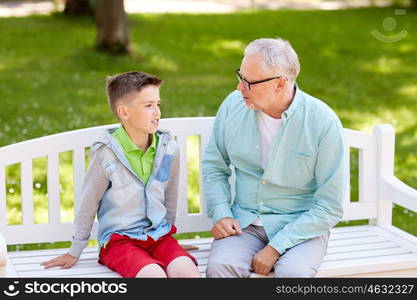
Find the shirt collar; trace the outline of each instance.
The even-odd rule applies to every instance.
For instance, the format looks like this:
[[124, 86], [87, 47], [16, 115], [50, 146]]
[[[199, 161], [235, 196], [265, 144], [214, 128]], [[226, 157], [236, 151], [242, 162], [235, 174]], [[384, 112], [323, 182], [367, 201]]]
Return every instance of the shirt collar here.
[[[126, 152], [139, 151], [144, 154], [144, 151], [135, 145], [127, 133], [122, 125], [116, 130], [115, 134], [117, 134], [123, 148]], [[156, 148], [156, 135], [154, 132], [152, 135], [152, 140], [151, 144], [147, 150], [146, 152], [151, 150], [155, 150]]]
[[294, 97], [290, 105], [287, 110], [282, 113], [285, 115], [286, 119], [290, 118], [291, 115], [297, 110], [301, 103], [302, 99], [301, 91], [299, 89], [297, 85], [297, 84], [294, 85], [295, 93]]

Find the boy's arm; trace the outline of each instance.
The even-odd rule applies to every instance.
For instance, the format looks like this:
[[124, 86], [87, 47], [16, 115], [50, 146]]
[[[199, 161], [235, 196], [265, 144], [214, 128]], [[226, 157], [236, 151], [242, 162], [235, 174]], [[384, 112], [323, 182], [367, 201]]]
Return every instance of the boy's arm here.
[[166, 218], [169, 223], [173, 225], [175, 222], [177, 207], [178, 200], [179, 178], [180, 169], [179, 158], [179, 151], [177, 146], [172, 163], [171, 170], [166, 189], [164, 194], [165, 198], [165, 205], [167, 212]]
[[62, 268], [70, 268], [77, 262], [83, 250], [87, 244], [98, 208], [101, 199], [107, 189], [110, 182], [108, 177], [102, 165], [102, 160], [99, 151], [90, 150], [90, 161], [86, 176], [84, 180], [81, 198], [81, 204], [74, 220], [74, 234], [72, 238], [72, 244], [69, 252], [48, 261], [46, 261], [40, 264], [46, 268], [59, 266]]
[[84, 180], [81, 198], [81, 204], [75, 216], [74, 225], [74, 234], [72, 238], [72, 245], [69, 251], [69, 254], [75, 257], [79, 258], [89, 239], [100, 202], [110, 183], [110, 180], [106, 171], [103, 165], [103, 152], [103, 148], [101, 147], [97, 149], [91, 150], [89, 166]]

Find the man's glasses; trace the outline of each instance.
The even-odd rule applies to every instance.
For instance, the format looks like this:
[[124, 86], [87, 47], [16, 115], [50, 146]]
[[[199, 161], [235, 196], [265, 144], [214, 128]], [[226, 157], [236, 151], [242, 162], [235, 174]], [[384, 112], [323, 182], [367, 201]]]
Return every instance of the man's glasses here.
[[262, 80], [250, 82], [243, 78], [241, 74], [240, 73], [240, 69], [238, 69], [235, 71], [238, 79], [241, 84], [242, 82], [243, 87], [247, 90], [249, 91], [251, 86], [252, 85], [253, 85], [269, 81], [274, 79], [281, 78], [283, 77], [281, 76], [273, 77]]

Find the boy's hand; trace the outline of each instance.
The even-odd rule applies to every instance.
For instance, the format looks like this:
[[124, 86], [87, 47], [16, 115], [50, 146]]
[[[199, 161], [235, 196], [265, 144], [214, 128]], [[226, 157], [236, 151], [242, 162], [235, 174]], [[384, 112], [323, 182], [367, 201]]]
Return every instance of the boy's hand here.
[[181, 245], [183, 249], [187, 251], [191, 250], [195, 250], [199, 249], [199, 248], [193, 245]]
[[234, 235], [240, 234], [243, 232], [242, 231], [239, 224], [237, 220], [231, 217], [227, 217], [220, 219], [214, 226], [211, 230], [211, 232], [215, 239], [219, 239]]
[[66, 269], [70, 268], [77, 263], [78, 259], [79, 258], [74, 257], [67, 253], [45, 262], [40, 263], [43, 267], [47, 269], [48, 268], [60, 266], [62, 269]]

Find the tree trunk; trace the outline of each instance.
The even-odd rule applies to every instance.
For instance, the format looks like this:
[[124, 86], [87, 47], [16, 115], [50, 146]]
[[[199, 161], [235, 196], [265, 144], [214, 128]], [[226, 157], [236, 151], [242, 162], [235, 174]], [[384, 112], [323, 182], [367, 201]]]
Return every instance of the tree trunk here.
[[95, 9], [96, 11], [96, 20], [97, 32], [96, 45], [97, 49], [115, 54], [121, 54], [130, 53], [131, 48], [130, 46], [128, 30], [123, 0], [97, 0]]
[[79, 16], [86, 15], [91, 16], [94, 14], [93, 9], [91, 5], [90, 0], [66, 0], [65, 3], [65, 7], [63, 12], [65, 15], [74, 16]]

